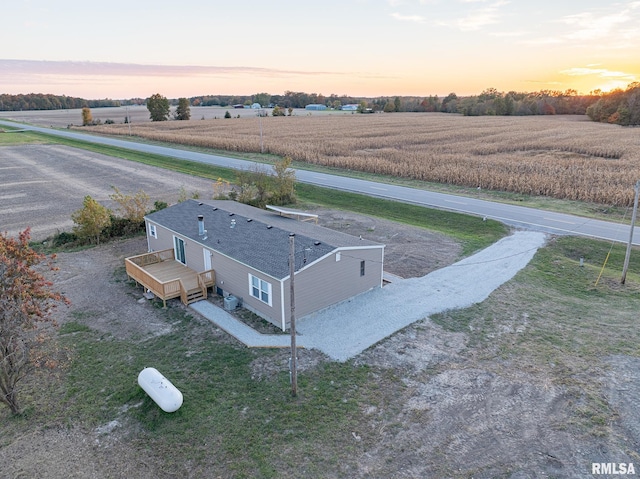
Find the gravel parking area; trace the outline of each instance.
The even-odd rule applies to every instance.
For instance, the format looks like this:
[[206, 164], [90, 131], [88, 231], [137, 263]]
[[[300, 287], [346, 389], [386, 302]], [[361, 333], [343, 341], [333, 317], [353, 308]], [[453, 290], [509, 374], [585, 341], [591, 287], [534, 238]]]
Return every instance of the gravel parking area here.
[[519, 231], [472, 256], [420, 278], [412, 278], [393, 283], [383, 288], [370, 291], [314, 314], [301, 318], [297, 325], [297, 330], [303, 336], [305, 346], [317, 348], [335, 360], [344, 361], [358, 354], [371, 346], [414, 322], [445, 310], [464, 308], [483, 301], [497, 288], [510, 279], [532, 259], [535, 253], [545, 242], [545, 234], [536, 232]]

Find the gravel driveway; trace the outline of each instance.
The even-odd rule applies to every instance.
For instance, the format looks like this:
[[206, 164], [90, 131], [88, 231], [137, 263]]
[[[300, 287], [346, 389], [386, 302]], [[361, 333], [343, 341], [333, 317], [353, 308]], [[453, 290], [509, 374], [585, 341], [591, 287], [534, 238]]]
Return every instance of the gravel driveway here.
[[532, 259], [538, 248], [543, 247], [547, 235], [538, 232], [518, 231], [476, 254], [420, 278], [405, 279], [360, 295], [349, 300], [298, 320], [296, 328], [305, 347], [318, 349], [337, 361], [345, 361], [401, 329], [430, 315], [453, 309], [465, 308], [483, 301], [496, 289], [509, 280]]

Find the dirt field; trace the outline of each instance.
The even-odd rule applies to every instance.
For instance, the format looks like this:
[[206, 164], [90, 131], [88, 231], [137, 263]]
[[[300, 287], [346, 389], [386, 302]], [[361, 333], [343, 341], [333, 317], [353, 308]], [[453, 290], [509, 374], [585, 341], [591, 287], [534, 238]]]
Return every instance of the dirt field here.
[[32, 239], [41, 240], [60, 231], [71, 231], [73, 223], [70, 217], [73, 212], [81, 208], [84, 196], [89, 195], [104, 205], [112, 208], [116, 206], [108, 197], [115, 191], [110, 187], [115, 186], [124, 194], [135, 193], [141, 189], [150, 196], [150, 208], [156, 200], [175, 202], [183, 187], [189, 197], [195, 192], [209, 199], [213, 193], [211, 181], [176, 173], [86, 151], [58, 145], [37, 145], [0, 147], [0, 229], [13, 235], [31, 225]]
[[[71, 109], [69, 110], [42, 110], [20, 111], [0, 111], [0, 118], [22, 122], [48, 127], [62, 128], [72, 125], [82, 125], [82, 109]], [[95, 108], [91, 110], [93, 120], [104, 122], [110, 119], [116, 123], [123, 123], [128, 114], [132, 124], [150, 122], [149, 112], [146, 106], [132, 106], [130, 107], [115, 107]], [[242, 118], [255, 118], [258, 110], [248, 109], [235, 109], [231, 107], [195, 107], [190, 107], [192, 120], [223, 118], [227, 110], [235, 119], [238, 115]], [[350, 114], [353, 112], [329, 111], [318, 111], [310, 112], [303, 109], [294, 109], [293, 116], [299, 116], [337, 114]], [[171, 108], [171, 115], [175, 111], [175, 107]], [[264, 110], [271, 112], [268, 108]]]

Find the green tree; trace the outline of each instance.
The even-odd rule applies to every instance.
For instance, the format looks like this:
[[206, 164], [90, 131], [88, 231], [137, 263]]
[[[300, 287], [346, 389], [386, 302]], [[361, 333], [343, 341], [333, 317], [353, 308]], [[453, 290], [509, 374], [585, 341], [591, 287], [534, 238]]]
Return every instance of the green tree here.
[[229, 111], [227, 110], [225, 113], [224, 118], [231, 118], [231, 115]]
[[277, 116], [285, 116], [285, 111], [281, 108], [279, 106], [275, 106], [272, 111], [272, 116], [276, 117]]
[[258, 103], [263, 107], [267, 107], [270, 104], [271, 100], [271, 95], [268, 93], [259, 93], [253, 95], [253, 102]]
[[38, 366], [55, 367], [55, 361], [41, 352], [40, 345], [45, 344], [48, 338], [45, 334], [46, 328], [41, 327], [48, 323], [54, 325], [50, 315], [51, 309], [59, 302], [69, 303], [62, 295], [51, 290], [52, 284], [41, 273], [42, 265], [53, 271], [53, 256], [49, 258], [36, 252], [29, 247], [30, 232], [28, 228], [15, 239], [0, 233], [0, 402], [6, 404], [14, 414], [19, 414], [21, 410], [17, 396], [17, 384]]
[[398, 112], [402, 111], [402, 103], [400, 97], [395, 97], [394, 102], [394, 107], [396, 112]]
[[391, 112], [395, 112], [396, 110], [394, 103], [388, 101], [385, 105], [383, 109], [383, 111], [387, 113]]
[[111, 225], [111, 217], [109, 209], [105, 207], [92, 198], [88, 194], [83, 201], [83, 207], [72, 214], [71, 218], [77, 226], [74, 227], [74, 232], [79, 238], [88, 239], [92, 242], [95, 239], [96, 244], [99, 244], [100, 237], [103, 229]]
[[93, 120], [91, 111], [89, 107], [83, 107], [82, 110], [82, 124], [83, 126], [87, 126], [93, 124]]
[[176, 120], [190, 120], [190, 106], [188, 98], [179, 98], [177, 107], [174, 116]]
[[153, 121], [165, 121], [169, 119], [170, 109], [170, 104], [168, 99], [157, 92], [146, 100], [147, 106], [150, 113], [150, 119]]
[[273, 169], [275, 174], [274, 179], [274, 186], [270, 196], [270, 201], [276, 205], [281, 205], [296, 203], [295, 188], [295, 184], [296, 178], [294, 170], [290, 168], [292, 161], [290, 157], [286, 156], [282, 160], [274, 162]]

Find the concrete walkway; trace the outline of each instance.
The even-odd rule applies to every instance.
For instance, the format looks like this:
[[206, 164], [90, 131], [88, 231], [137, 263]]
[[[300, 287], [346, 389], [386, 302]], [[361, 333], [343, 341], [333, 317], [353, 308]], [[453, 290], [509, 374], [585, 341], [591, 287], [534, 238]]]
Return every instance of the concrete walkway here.
[[[546, 238], [542, 233], [520, 231], [459, 262], [431, 273], [423, 277], [404, 280], [368, 292], [300, 319], [297, 324], [297, 346], [318, 349], [336, 361], [346, 361], [373, 345], [416, 321], [446, 310], [464, 308], [483, 301], [496, 289], [509, 280], [532, 259], [538, 248], [544, 245]], [[289, 335], [265, 335], [257, 332], [218, 307], [206, 301], [191, 304], [193, 309], [249, 347], [266, 347], [281, 348], [290, 347]]]
[[[190, 304], [189, 306], [223, 330], [237, 339], [248, 347], [255, 348], [287, 348], [291, 346], [290, 336], [286, 334], [279, 335], [261, 334], [237, 319], [233, 316], [221, 308], [212, 304], [208, 301], [204, 300]], [[305, 339], [297, 335], [296, 343], [298, 347], [307, 347]]]

